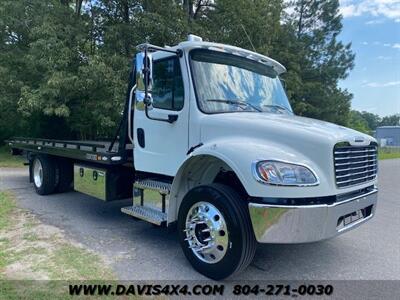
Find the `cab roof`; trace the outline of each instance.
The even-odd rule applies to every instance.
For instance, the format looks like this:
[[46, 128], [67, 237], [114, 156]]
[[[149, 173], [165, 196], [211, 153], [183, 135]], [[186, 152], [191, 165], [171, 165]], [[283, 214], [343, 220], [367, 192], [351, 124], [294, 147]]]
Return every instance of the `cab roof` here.
[[286, 68], [281, 64], [277, 61], [264, 55], [248, 50], [241, 48], [229, 45], [217, 43], [200, 41], [186, 41], [180, 43], [176, 46], [169, 48], [181, 49], [187, 51], [200, 48], [205, 49], [217, 51], [224, 52], [240, 56], [252, 60], [259, 62], [273, 68], [278, 74], [278, 75], [286, 72]]
[[265, 65], [273, 68], [277, 73], [279, 75], [286, 72], [286, 68], [281, 64], [277, 61], [271, 58], [261, 54], [252, 51], [237, 47], [229, 45], [211, 42], [204, 42], [201, 37], [193, 35], [189, 35], [187, 41], [182, 42], [175, 46], [171, 47], [160, 47], [149, 44], [142, 44], [137, 47], [139, 50], [143, 50], [146, 47], [156, 52], [161, 51], [165, 51], [172, 52], [177, 50], [181, 50], [187, 52], [193, 49], [205, 49], [217, 51], [224, 52], [239, 56], [244, 57], [248, 59], [256, 61]]

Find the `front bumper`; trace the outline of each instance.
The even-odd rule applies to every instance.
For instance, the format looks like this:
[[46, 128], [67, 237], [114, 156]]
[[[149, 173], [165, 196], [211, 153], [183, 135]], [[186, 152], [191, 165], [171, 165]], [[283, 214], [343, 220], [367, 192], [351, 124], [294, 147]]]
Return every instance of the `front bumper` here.
[[249, 210], [254, 232], [258, 242], [263, 243], [301, 243], [317, 241], [327, 239], [352, 229], [372, 218], [375, 212], [377, 201], [377, 189], [362, 195], [340, 202], [329, 205], [328, 204], [296, 206], [257, 204], [259, 203], [249, 203]]

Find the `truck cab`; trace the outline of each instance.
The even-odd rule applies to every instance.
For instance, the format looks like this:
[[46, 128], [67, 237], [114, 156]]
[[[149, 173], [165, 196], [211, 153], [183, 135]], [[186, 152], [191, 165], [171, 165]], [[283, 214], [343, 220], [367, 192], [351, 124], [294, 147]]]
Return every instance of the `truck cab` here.
[[[134, 177], [128, 183], [132, 189], [133, 206], [121, 208], [122, 212], [158, 225], [176, 226], [184, 255], [196, 270], [212, 279], [222, 279], [247, 267], [253, 259], [257, 243], [302, 243], [319, 241], [331, 238], [355, 228], [373, 217], [377, 202], [377, 142], [372, 137], [339, 125], [294, 115], [280, 78], [285, 69], [280, 63], [266, 56], [247, 50], [227, 45], [202, 41], [199, 37], [190, 35], [188, 40], [173, 47], [160, 47], [149, 44], [139, 44], [127, 96], [126, 128], [133, 159], [130, 171]], [[75, 171], [74, 189], [87, 193], [87, 186], [79, 184], [79, 172]], [[120, 156], [114, 154], [108, 160], [116, 162]], [[73, 162], [76, 168], [84, 168], [77, 162]], [[33, 166], [31, 178], [36, 178]]]

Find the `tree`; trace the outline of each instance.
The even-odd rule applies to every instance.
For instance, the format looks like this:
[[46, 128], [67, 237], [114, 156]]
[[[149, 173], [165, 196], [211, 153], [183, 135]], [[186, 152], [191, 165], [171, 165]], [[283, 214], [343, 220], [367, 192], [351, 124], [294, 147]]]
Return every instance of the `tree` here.
[[400, 126], [400, 114], [396, 114], [394, 115], [386, 116], [382, 118], [381, 122], [379, 122], [379, 126]]
[[[17, 114], [20, 114], [27, 124], [39, 123], [38, 118], [51, 126], [42, 126], [38, 133], [31, 129], [26, 133], [48, 137], [58, 137], [64, 132], [65, 137], [90, 138], [110, 135], [117, 123], [122, 106], [125, 82], [128, 72], [128, 61], [103, 53], [99, 50], [94, 51], [92, 45], [91, 25], [90, 16], [86, 11], [83, 15], [78, 16], [68, 3], [48, 0], [44, 1], [6, 1], [1, 3], [3, 9], [7, 9], [0, 31], [7, 40], [1, 44], [0, 64], [12, 84], [8, 83], [0, 97], [13, 103], [6, 106]], [[58, 126], [58, 131], [47, 131], [46, 128]], [[61, 124], [65, 124], [65, 131], [60, 128]], [[27, 20], [25, 24], [18, 21], [22, 19]], [[11, 34], [19, 38], [11, 40]], [[96, 41], [96, 48], [100, 48]]]
[[[46, 137], [91, 139], [111, 135], [119, 122], [128, 76], [136, 50], [135, 46], [146, 41], [159, 45], [174, 45], [185, 39], [188, 33], [198, 34], [206, 40], [229, 44], [256, 51], [276, 59], [285, 65], [288, 71], [284, 76], [288, 88], [287, 93], [296, 113], [346, 125], [349, 119], [350, 102], [352, 96], [349, 92], [338, 87], [338, 82], [345, 78], [353, 66], [354, 57], [349, 44], [345, 45], [337, 39], [341, 29], [338, 0], [302, 0], [289, 2], [282, 0], [122, 0], [45, 0], [41, 1], [23, 0], [19, 1], [3, 0], [0, 4], [0, 75], [3, 79], [0, 83], [0, 140], [15, 135], [22, 135]], [[352, 113], [350, 122], [361, 128], [365, 124], [359, 120], [360, 115]], [[378, 120], [374, 116], [362, 115], [372, 129]], [[294, 13], [289, 14], [284, 10], [289, 5]], [[385, 124], [395, 122], [386, 118]]]
[[205, 37], [210, 40], [233, 45], [268, 55], [272, 53], [273, 43], [277, 38], [279, 31], [280, 23], [280, 19], [283, 9], [283, 1], [279, 0], [255, 0], [251, 1], [241, 0], [234, 1], [224, 0], [219, 0], [214, 3], [213, 8], [208, 11], [205, 19], [201, 24], [204, 29]]
[[349, 124], [348, 122], [349, 127], [350, 127], [356, 130], [367, 134], [372, 134], [371, 129], [368, 125], [368, 122], [364, 119], [363, 114], [358, 111], [354, 110], [351, 110], [350, 113]]
[[351, 50], [351, 44], [345, 45], [337, 39], [342, 29], [341, 21], [342, 17], [339, 12], [339, 2], [335, 0], [302, 0], [292, 3], [294, 12], [289, 18], [292, 30], [296, 37], [294, 41], [297, 49], [297, 65], [299, 65], [297, 82], [290, 92], [295, 111], [299, 114], [335, 122], [343, 125], [347, 124], [352, 95], [345, 90], [339, 89], [338, 84], [339, 80], [345, 79], [354, 65], [354, 55]]
[[362, 111], [361, 114], [362, 118], [367, 122], [368, 126], [371, 130], [375, 130], [377, 126], [378, 126], [381, 121], [381, 119], [379, 116], [379, 115], [371, 113], [364, 111]]
[[348, 126], [352, 128], [360, 131], [365, 133], [372, 134], [372, 131], [376, 130], [377, 127], [382, 126], [400, 126], [400, 114], [396, 114], [388, 116], [381, 118], [378, 115], [364, 111], [362, 112], [351, 110]]

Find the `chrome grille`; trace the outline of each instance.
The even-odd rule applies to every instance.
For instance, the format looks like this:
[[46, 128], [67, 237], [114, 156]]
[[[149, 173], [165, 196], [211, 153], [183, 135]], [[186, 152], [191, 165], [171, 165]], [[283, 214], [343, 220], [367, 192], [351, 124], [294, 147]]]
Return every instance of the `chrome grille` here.
[[348, 187], [370, 181], [376, 178], [377, 170], [377, 145], [370, 145], [368, 146], [336, 146], [334, 149], [334, 159], [336, 183], [339, 188]]

